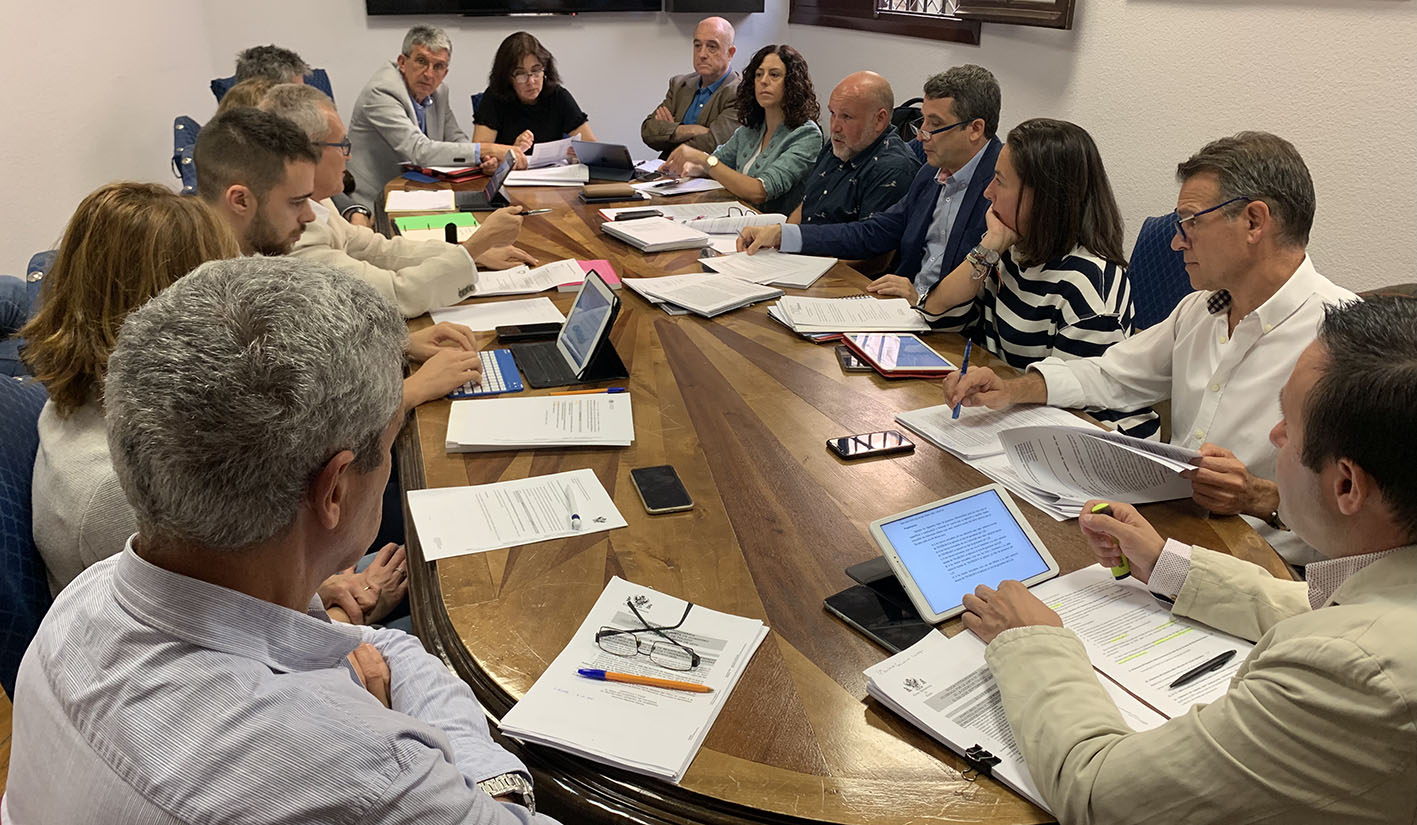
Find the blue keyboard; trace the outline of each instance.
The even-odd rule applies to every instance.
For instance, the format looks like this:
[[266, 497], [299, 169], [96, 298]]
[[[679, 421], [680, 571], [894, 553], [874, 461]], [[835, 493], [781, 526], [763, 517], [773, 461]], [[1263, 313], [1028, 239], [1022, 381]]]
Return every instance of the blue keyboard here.
[[468, 382], [447, 395], [452, 399], [462, 399], [523, 391], [524, 387], [522, 379], [510, 350], [505, 348], [478, 352], [481, 362], [481, 380], [476, 384]]

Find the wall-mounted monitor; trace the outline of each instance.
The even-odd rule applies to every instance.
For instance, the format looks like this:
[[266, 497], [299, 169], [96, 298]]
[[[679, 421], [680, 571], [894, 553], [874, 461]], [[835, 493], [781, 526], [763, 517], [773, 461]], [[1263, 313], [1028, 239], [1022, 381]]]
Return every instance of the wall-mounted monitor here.
[[485, 16], [523, 14], [576, 14], [592, 12], [661, 11], [662, 0], [365, 0], [368, 15], [414, 15], [453, 14]]

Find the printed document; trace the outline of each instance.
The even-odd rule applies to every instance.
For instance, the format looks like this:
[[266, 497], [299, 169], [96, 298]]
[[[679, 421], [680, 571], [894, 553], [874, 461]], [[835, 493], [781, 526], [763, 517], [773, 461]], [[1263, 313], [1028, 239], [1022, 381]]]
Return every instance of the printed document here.
[[524, 186], [579, 186], [589, 182], [589, 168], [583, 164], [572, 164], [570, 165], [545, 167], [511, 172], [505, 180], [504, 185], [509, 187]]
[[752, 213], [752, 208], [735, 201], [721, 201], [723, 202], [675, 204], [663, 203], [651, 207], [641, 206], [602, 208], [598, 212], [606, 221], [613, 221], [616, 216], [624, 212], [641, 211], [652, 209], [661, 213], [662, 217], [681, 223], [691, 221], [728, 217], [735, 214]]
[[1187, 498], [1192, 495], [1191, 482], [1178, 474], [1193, 467], [1189, 460], [1199, 456], [1198, 452], [1184, 448], [1076, 426], [1031, 426], [1008, 430], [999, 436], [1005, 452], [1016, 471], [1029, 484], [1065, 499], [1083, 502], [1090, 498], [1104, 498], [1133, 504]]
[[[592, 469], [580, 470], [474, 486], [414, 490], [408, 493], [408, 505], [426, 560], [430, 561], [615, 529], [628, 526]], [[572, 529], [571, 514], [580, 515], [580, 529]]]
[[859, 332], [879, 331], [928, 332], [930, 328], [921, 315], [913, 309], [907, 301], [901, 298], [877, 299], [866, 296], [839, 299], [787, 296], [778, 301], [774, 308], [777, 318], [799, 333], [818, 332]]
[[[787, 216], [775, 213], [755, 213], [745, 209], [740, 214], [718, 217], [703, 217], [686, 221], [686, 225], [712, 235], [729, 234], [736, 236], [744, 227], [787, 223]], [[776, 250], [764, 250], [772, 253]]]
[[445, 444], [448, 452], [474, 452], [552, 447], [595, 446], [629, 446], [635, 439], [630, 393], [596, 393], [577, 395], [469, 399], [454, 401], [450, 410]]
[[631, 289], [654, 303], [667, 302], [707, 317], [712, 317], [759, 301], [781, 296], [782, 290], [757, 284], [726, 275], [708, 274], [689, 274], [677, 276], [665, 276], [653, 278], [622, 279]]
[[448, 189], [421, 190], [392, 190], [387, 195], [385, 209], [386, 213], [409, 212], [456, 212], [453, 190]]
[[[733, 276], [756, 283], [803, 289], [808, 288], [837, 263], [837, 258], [778, 253], [774, 250], [762, 250], [754, 254], [738, 253], [703, 259], [703, 265], [717, 272]], [[703, 222], [691, 222], [689, 226], [700, 226]]]
[[1088, 426], [1087, 422], [1065, 410], [1044, 405], [1026, 405], [994, 410], [983, 407], [961, 407], [960, 418], [953, 418], [953, 407], [946, 404], [898, 413], [895, 420], [931, 443], [966, 461], [984, 457], [1003, 454], [1004, 448], [1000, 438], [1002, 432], [1016, 428], [1034, 426]]
[[547, 297], [465, 305], [434, 309], [429, 313], [435, 323], [446, 322], [460, 323], [475, 331], [490, 331], [501, 325], [510, 325], [540, 323], [564, 323], [565, 317]]
[[541, 142], [537, 142], [533, 146], [530, 154], [526, 155], [529, 170], [539, 169], [547, 167], [568, 165], [567, 153], [570, 149], [573, 138], [565, 138], [565, 139]]
[[[515, 738], [565, 750], [599, 762], [677, 782], [681, 780], [735, 686], [769, 629], [759, 620], [727, 614], [696, 605], [685, 615], [685, 601], [613, 576], [571, 640], [522, 699], [501, 719], [501, 732]], [[646, 627], [626, 604], [632, 601], [643, 620], [658, 628], [683, 623], [678, 628], [662, 631], [668, 638], [652, 632], [638, 634], [644, 651], [651, 644], [667, 644], [692, 650], [699, 658], [698, 665], [687, 671], [662, 668], [648, 655], [619, 656], [598, 647], [595, 634], [602, 628], [634, 630]], [[698, 693], [584, 678], [576, 673], [582, 667], [705, 684], [712, 692]]]
[[540, 266], [533, 269], [524, 265], [505, 270], [495, 271], [482, 270], [478, 272], [475, 294], [478, 297], [535, 293], [558, 287], [562, 284], [583, 281], [585, 274], [575, 259], [565, 259]]
[[710, 178], [686, 178], [672, 180], [630, 184], [634, 189], [652, 194], [658, 197], [668, 197], [676, 195], [705, 191], [710, 191], [724, 188], [721, 184]]

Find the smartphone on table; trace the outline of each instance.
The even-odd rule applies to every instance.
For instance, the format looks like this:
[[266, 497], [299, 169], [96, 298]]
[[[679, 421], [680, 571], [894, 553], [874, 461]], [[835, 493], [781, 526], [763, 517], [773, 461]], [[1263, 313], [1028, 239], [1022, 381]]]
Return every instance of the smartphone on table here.
[[672, 465], [662, 465], [651, 467], [631, 469], [631, 479], [647, 512], [651, 514], [658, 514], [685, 511], [693, 508], [693, 501]]
[[913, 452], [915, 445], [898, 430], [889, 430], [838, 437], [830, 439], [826, 442], [827, 448], [843, 459], [847, 460], [875, 456]]

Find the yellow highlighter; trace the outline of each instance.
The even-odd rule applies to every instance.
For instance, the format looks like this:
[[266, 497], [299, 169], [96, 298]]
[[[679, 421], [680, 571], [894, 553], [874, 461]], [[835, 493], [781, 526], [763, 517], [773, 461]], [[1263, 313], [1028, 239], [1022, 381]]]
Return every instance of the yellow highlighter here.
[[[1124, 555], [1120, 565], [1110, 568], [1115, 579], [1120, 580], [1130, 576], [1130, 566], [1128, 561]], [[1091, 510], [1092, 514], [1099, 514], [1112, 515], [1110, 505], [1106, 503], [1101, 503], [1093, 506]], [[1114, 544], [1119, 544], [1115, 538], [1113, 538]]]

